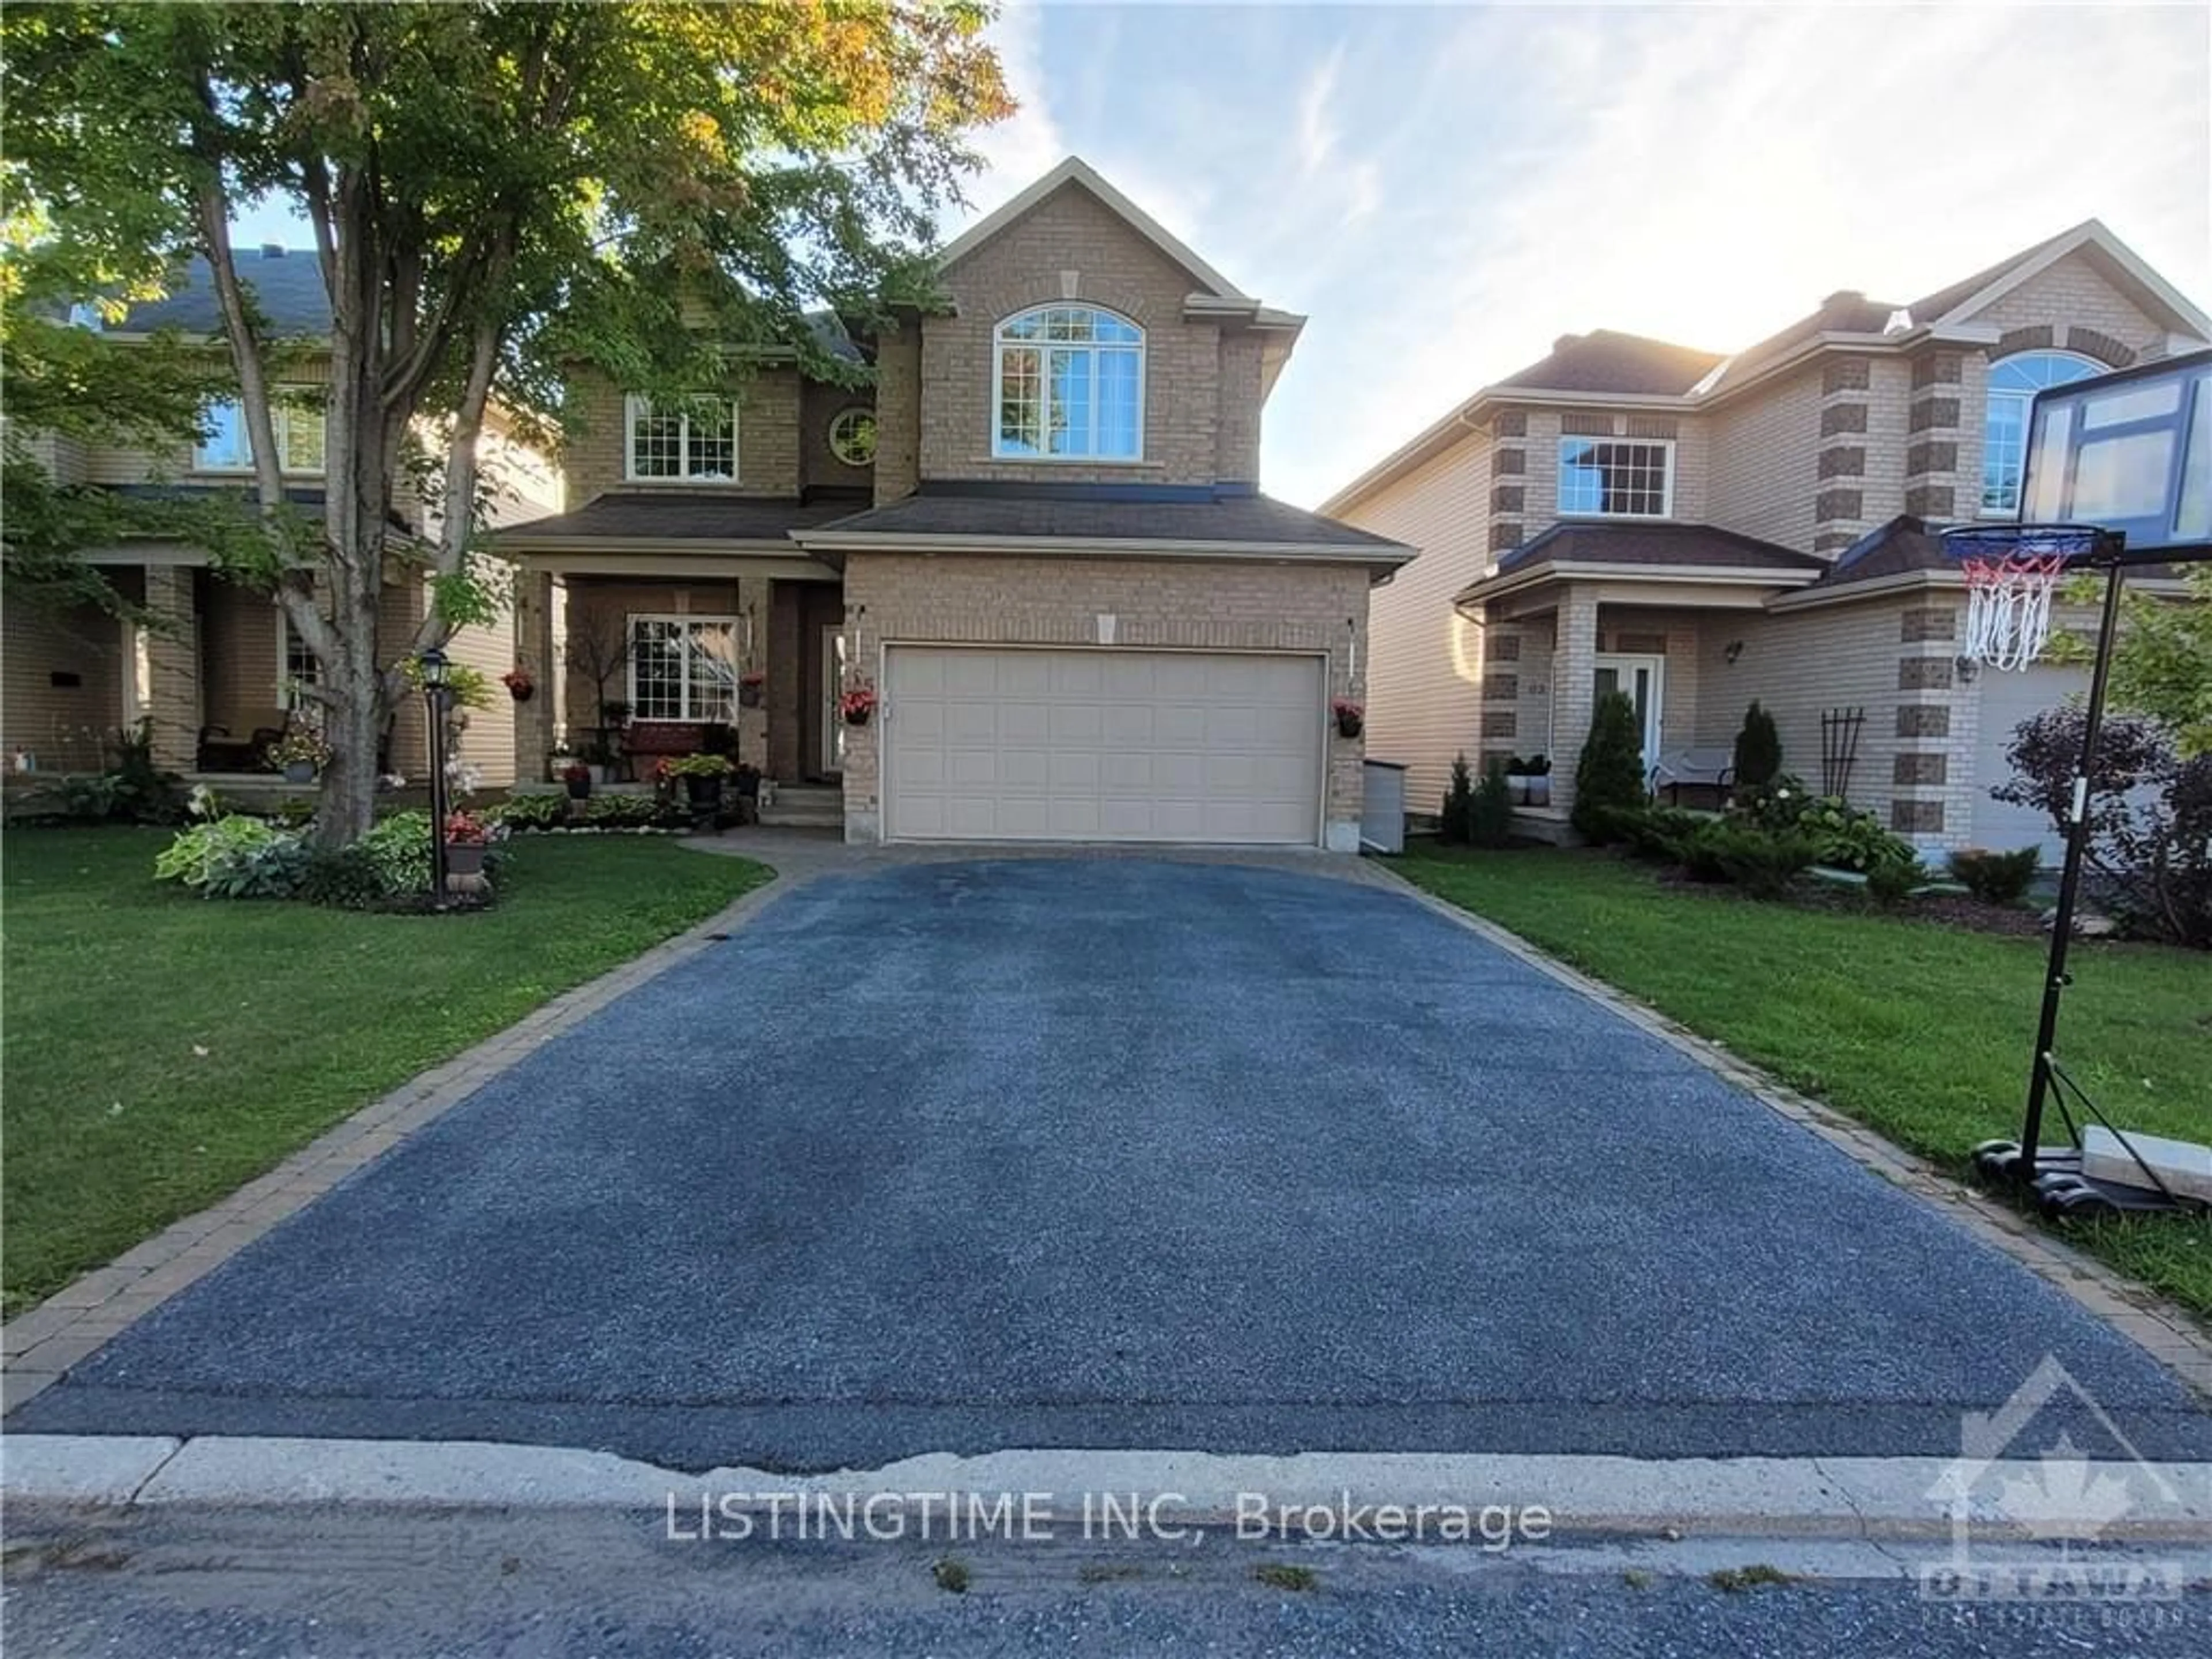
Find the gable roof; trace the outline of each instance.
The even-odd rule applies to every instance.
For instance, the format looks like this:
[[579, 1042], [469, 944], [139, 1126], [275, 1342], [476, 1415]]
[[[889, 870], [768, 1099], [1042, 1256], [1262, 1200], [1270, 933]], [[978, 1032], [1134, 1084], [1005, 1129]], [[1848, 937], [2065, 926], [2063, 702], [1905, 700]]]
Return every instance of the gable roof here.
[[1494, 383], [1498, 387], [1663, 396], [1687, 394], [1723, 358], [1721, 355], [1615, 331], [1599, 329], [1584, 335], [1561, 336], [1548, 356]]
[[1248, 301], [1251, 299], [1079, 157], [1072, 155], [954, 238], [939, 254], [939, 269], [948, 268], [1003, 232], [1060, 190], [1072, 186], [1084, 189], [1193, 278], [1203, 292], [1228, 300]]

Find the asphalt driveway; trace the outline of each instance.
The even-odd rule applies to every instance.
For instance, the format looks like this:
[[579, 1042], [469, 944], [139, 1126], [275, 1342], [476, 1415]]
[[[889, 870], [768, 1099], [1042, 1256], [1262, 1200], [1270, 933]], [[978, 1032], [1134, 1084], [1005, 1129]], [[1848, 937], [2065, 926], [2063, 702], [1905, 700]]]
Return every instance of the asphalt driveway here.
[[866, 1466], [915, 1452], [1030, 1446], [1809, 1455], [1955, 1453], [1961, 1411], [1993, 1407], [2055, 1354], [2149, 1456], [2212, 1455], [2212, 1423], [2150, 1358], [2021, 1268], [1640, 1030], [1394, 890], [1278, 870], [1110, 859], [917, 866], [817, 880], [771, 906], [744, 931], [574, 1028], [129, 1330], [9, 1419], [10, 1430], [486, 1438], [589, 1445], [676, 1465]]

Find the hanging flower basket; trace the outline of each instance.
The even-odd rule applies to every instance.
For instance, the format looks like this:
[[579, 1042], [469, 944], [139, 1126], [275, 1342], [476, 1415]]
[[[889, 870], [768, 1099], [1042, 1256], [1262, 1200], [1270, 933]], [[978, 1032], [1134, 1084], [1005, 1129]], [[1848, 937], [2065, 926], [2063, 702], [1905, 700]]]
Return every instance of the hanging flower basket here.
[[758, 672], [751, 672], [742, 676], [738, 683], [738, 700], [741, 707], [750, 708], [760, 708], [763, 699], [765, 675]]
[[841, 695], [839, 701], [840, 712], [848, 726], [864, 726], [870, 722], [877, 706], [877, 695], [872, 686], [860, 685], [848, 690]]
[[1336, 728], [1340, 737], [1348, 739], [1359, 738], [1364, 729], [1364, 708], [1359, 703], [1339, 698], [1333, 702], [1332, 708]]
[[519, 703], [529, 702], [534, 694], [534, 679], [526, 668], [518, 665], [501, 677], [514, 702]]

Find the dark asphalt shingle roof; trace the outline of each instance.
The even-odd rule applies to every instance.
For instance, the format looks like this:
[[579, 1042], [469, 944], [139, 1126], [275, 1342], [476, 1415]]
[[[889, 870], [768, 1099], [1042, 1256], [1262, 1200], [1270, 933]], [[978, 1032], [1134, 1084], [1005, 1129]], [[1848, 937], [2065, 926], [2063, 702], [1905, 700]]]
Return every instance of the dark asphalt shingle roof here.
[[[264, 248], [240, 247], [234, 253], [241, 286], [251, 289], [254, 302], [274, 331], [281, 335], [325, 335], [331, 327], [328, 299], [317, 256], [313, 251], [287, 250], [273, 256]], [[223, 330], [222, 318], [206, 261], [196, 255], [180, 274], [173, 292], [161, 299], [131, 307], [119, 329], [136, 332], [169, 328], [190, 334], [218, 334]]]
[[1884, 331], [1891, 316], [1899, 308], [1895, 305], [1869, 299], [1853, 290], [1831, 295], [1816, 311], [1738, 353], [1730, 360], [1725, 384], [1731, 384], [1817, 335], [1832, 332], [1878, 334]]
[[1495, 383], [1492, 391], [1507, 388], [1655, 395], [1682, 395], [1697, 385], [1722, 359], [1723, 356], [1601, 328], [1585, 335], [1562, 337], [1548, 356]]
[[1940, 538], [1919, 517], [1901, 514], [1862, 536], [1842, 553], [1816, 586], [1824, 588], [1922, 570], [1946, 568], [1954, 563], [1945, 552]]
[[605, 492], [574, 511], [503, 527], [495, 539], [653, 540], [783, 540], [793, 529], [816, 526], [852, 514], [861, 501], [857, 495], [803, 500], [794, 497], [747, 497], [725, 494], [647, 489]]
[[1499, 574], [1542, 562], [1627, 565], [1680, 565], [1789, 572], [1820, 571], [1826, 562], [1814, 556], [1711, 526], [1690, 523], [1558, 523], [1499, 559]]
[[1158, 490], [1122, 494], [1101, 487], [1075, 490], [929, 488], [900, 501], [839, 520], [825, 528], [839, 536], [1026, 538], [1101, 541], [1255, 544], [1319, 550], [1351, 548], [1377, 554], [1414, 551], [1404, 544], [1255, 493]]

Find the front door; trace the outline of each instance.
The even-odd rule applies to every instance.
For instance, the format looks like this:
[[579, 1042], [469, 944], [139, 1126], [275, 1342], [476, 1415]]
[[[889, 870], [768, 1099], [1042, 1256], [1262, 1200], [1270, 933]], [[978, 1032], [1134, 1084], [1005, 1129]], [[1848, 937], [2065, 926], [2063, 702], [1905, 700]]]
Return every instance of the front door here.
[[842, 775], [847, 727], [837, 704], [844, 689], [848, 662], [848, 642], [842, 624], [830, 624], [821, 629], [820, 753], [817, 758], [820, 772], [833, 775]]
[[1647, 778], [1658, 762], [1663, 689], [1664, 657], [1651, 655], [1601, 654], [1595, 659], [1595, 696], [1617, 690], [1626, 694], [1634, 708], [1642, 739], [1643, 763]]

